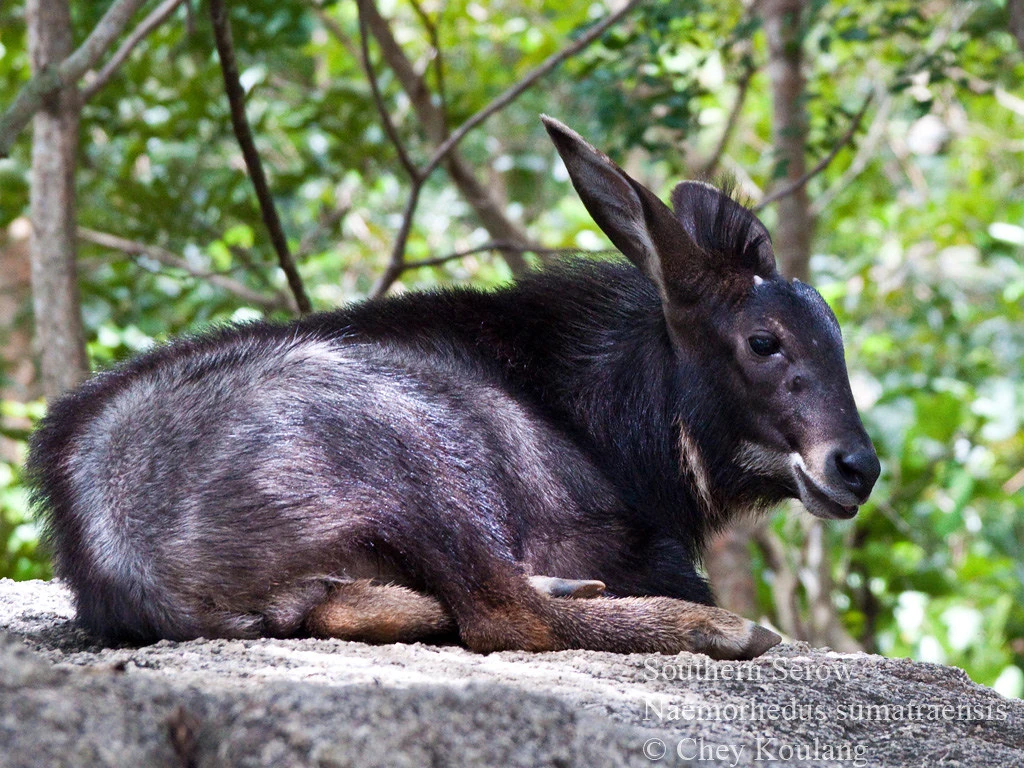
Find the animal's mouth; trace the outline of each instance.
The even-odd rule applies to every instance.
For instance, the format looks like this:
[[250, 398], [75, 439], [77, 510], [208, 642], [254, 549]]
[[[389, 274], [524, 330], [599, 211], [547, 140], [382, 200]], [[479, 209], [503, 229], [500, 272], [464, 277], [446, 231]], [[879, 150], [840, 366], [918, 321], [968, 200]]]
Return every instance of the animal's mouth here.
[[793, 462], [793, 476], [797, 486], [800, 500], [811, 514], [823, 519], [850, 519], [857, 514], [859, 507], [855, 504], [844, 504], [836, 500], [828, 490], [818, 485], [808, 474], [800, 462]]

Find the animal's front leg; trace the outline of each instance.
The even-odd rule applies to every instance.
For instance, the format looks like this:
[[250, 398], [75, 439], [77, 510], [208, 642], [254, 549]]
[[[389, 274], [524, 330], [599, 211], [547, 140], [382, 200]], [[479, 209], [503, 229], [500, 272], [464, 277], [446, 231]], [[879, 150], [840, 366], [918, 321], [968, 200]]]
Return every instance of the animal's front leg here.
[[641, 597], [637, 598], [596, 598], [589, 600], [551, 600], [549, 605], [554, 615], [555, 634], [566, 647], [629, 653], [660, 653], [673, 654], [683, 651], [702, 653], [716, 659], [750, 659], [760, 655], [781, 641], [777, 634], [753, 622], [719, 608], [664, 597]]
[[[716, 607], [665, 597], [643, 597], [571, 599], [551, 596], [551, 585], [568, 584], [570, 595], [574, 584], [585, 585], [590, 583], [544, 578], [536, 582], [509, 569], [501, 578], [468, 595], [453, 609], [462, 639], [470, 648], [479, 652], [502, 650], [530, 650], [537, 651], [583, 649], [624, 653], [658, 653], [673, 654], [683, 651], [702, 653], [716, 659], [752, 659], [782, 641], [777, 634], [746, 619]], [[577, 591], [584, 595], [589, 587], [581, 586]], [[550, 588], [538, 589], [536, 583]]]
[[629, 568], [617, 567], [609, 574], [601, 574], [601, 578], [606, 579], [608, 592], [621, 597], [632, 596], [662, 596], [707, 605], [716, 604], [707, 581], [695, 568], [693, 550], [674, 538], [656, 537], [637, 548], [635, 560], [637, 566]]

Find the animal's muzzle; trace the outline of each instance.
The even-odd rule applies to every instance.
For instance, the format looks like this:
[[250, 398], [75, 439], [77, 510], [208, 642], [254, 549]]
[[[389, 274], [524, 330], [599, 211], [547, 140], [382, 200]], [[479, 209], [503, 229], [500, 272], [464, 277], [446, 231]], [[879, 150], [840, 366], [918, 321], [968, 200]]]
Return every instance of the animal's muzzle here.
[[860, 447], [854, 450], [834, 449], [828, 456], [826, 460], [825, 474], [830, 484], [835, 488], [842, 488], [854, 496], [860, 505], [867, 500], [880, 474], [880, 465], [877, 455], [871, 447]]

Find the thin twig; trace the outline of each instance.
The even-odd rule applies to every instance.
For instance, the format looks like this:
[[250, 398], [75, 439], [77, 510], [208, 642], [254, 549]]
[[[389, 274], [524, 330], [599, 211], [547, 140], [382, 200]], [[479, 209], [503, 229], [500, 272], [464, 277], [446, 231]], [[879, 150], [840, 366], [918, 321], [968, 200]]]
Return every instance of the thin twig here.
[[367, 76], [375, 105], [385, 130], [399, 157], [400, 162], [414, 184], [422, 184], [426, 176], [419, 170], [411, 159], [400, 137], [383, 100], [378, 81], [370, 58], [368, 46], [368, 33], [365, 15], [365, 0], [358, 0], [357, 4], [359, 16], [360, 46], [361, 57], [364, 70]]
[[757, 69], [751, 58], [745, 57], [745, 67], [737, 83], [737, 93], [724, 127], [717, 143], [711, 154], [698, 173], [701, 178], [709, 178], [714, 174], [733, 134], [748, 93], [750, 83]]
[[517, 84], [509, 88], [459, 126], [435, 151], [428, 163], [422, 168], [424, 175], [429, 175], [453, 148], [458, 145], [471, 130], [508, 105], [520, 96], [538, 80], [548, 74], [564, 61], [583, 50], [596, 40], [606, 31], [635, 8], [641, 0], [629, 0], [622, 8], [610, 14], [580, 37], [577, 41], [551, 56], [529, 73]]
[[873, 100], [875, 94], [871, 91], [865, 99], [863, 104], [853, 119], [847, 131], [825, 157], [809, 170], [792, 182], [770, 193], [751, 209], [754, 212], [759, 212], [770, 204], [790, 195], [799, 190], [813, 178], [827, 168], [843, 148], [850, 143], [858, 130], [869, 107]]
[[411, 229], [415, 210], [417, 206], [423, 183], [422, 181], [414, 181], [402, 216], [402, 221], [399, 231], [396, 236], [388, 266], [374, 287], [372, 293], [374, 297], [382, 296], [406, 269], [406, 263], [404, 257], [405, 249]]
[[230, 25], [224, 0], [210, 0], [210, 13], [235, 135], [241, 149], [261, 210], [263, 220], [267, 228], [281, 268], [284, 272], [300, 313], [305, 314], [311, 312], [311, 304], [297, 269], [289, 251], [286, 237], [274, 203], [245, 112], [245, 94], [241, 84], [233, 48]]
[[11, 146], [20, 132], [43, 105], [48, 95], [62, 88], [77, 83], [111, 46], [127, 25], [131, 18], [145, 0], [117, 0], [109, 8], [83, 43], [69, 56], [58, 64], [45, 67], [22, 86], [14, 100], [0, 117], [0, 158], [7, 158]]
[[185, 0], [165, 0], [150, 13], [132, 32], [124, 41], [116, 52], [81, 91], [81, 99], [83, 103], [87, 102], [100, 91], [123, 64], [137, 45], [147, 36], [167, 19]]
[[[500, 241], [492, 241], [482, 245], [468, 249], [453, 252], [445, 255], [412, 262], [403, 261], [388, 272], [381, 280], [373, 295], [378, 296], [383, 294], [404, 272], [420, 268], [441, 266], [446, 263], [480, 253], [491, 251], [505, 252], [530, 253], [549, 255], [568, 255], [580, 253], [579, 249], [555, 248], [544, 248], [533, 246], [525, 246], [515, 243]], [[613, 250], [600, 250], [596, 251], [585, 251], [589, 254], [596, 255], [619, 253]]]
[[273, 297], [265, 296], [234, 279], [221, 273], [196, 270], [182, 257], [164, 248], [131, 240], [112, 234], [79, 227], [76, 232], [80, 239], [100, 246], [121, 252], [129, 256], [143, 256], [151, 259], [166, 267], [183, 271], [194, 278], [204, 280], [211, 284], [237, 296], [247, 302], [271, 311], [278, 310], [295, 310], [295, 306], [289, 294], [279, 294]]
[[851, 163], [835, 182], [814, 199], [811, 205], [812, 216], [818, 216], [832, 203], [839, 194], [849, 188], [852, 182], [864, 171], [875, 156], [876, 149], [885, 133], [892, 103], [892, 99], [883, 89], [879, 88], [881, 94], [878, 107]]
[[[561, 249], [529, 247], [508, 242], [492, 241], [476, 247], [450, 253], [443, 256], [405, 263], [404, 270], [410, 270], [425, 267], [430, 267], [442, 265], [448, 262], [484, 252], [493, 251], [515, 251], [521, 253], [531, 253], [551, 255], [565, 255], [579, 253], [578, 249]], [[593, 253], [607, 253], [604, 251], [597, 251]]]
[[373, 296], [382, 296], [405, 270], [405, 252], [420, 194], [427, 177], [410, 158], [392, 121], [383, 100], [369, 54], [368, 41], [369, 34], [366, 21], [366, 0], [357, 0], [359, 19], [360, 47], [363, 66], [369, 82], [373, 99], [386, 132], [398, 154], [400, 161], [410, 178], [411, 186], [399, 230], [394, 241], [387, 268], [375, 285], [372, 292]]
[[438, 26], [434, 22], [418, 0], [409, 0], [412, 6], [427, 31], [433, 52], [432, 64], [434, 69], [436, 90], [439, 102], [438, 106], [441, 114], [445, 136], [448, 132], [448, 109], [444, 70], [444, 58], [439, 42]]
[[[361, 6], [360, 11], [370, 33], [376, 39], [383, 60], [387, 63], [405, 92], [427, 138], [435, 147], [446, 139], [449, 129], [441, 109], [435, 102], [425, 78], [419, 74], [394, 37], [390, 25], [380, 14], [374, 0], [367, 0]], [[479, 182], [472, 168], [456, 148], [449, 152], [443, 163], [452, 181], [490, 235], [493, 240], [513, 242], [525, 246], [536, 246], [523, 229], [506, 215], [505, 206], [496, 191]], [[527, 265], [518, 252], [504, 251], [502, 255], [515, 276], [520, 276], [527, 271]]]

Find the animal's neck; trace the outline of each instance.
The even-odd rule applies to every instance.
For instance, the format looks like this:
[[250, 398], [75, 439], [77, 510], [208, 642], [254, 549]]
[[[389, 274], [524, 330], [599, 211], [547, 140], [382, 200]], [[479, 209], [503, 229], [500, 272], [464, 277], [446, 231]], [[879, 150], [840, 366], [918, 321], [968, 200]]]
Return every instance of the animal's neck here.
[[520, 306], [542, 301], [541, 306], [558, 307], [539, 343], [529, 341], [538, 334], [522, 330], [522, 341], [516, 344], [515, 370], [531, 372], [529, 392], [583, 441], [628, 501], [635, 500], [634, 515], [653, 529], [699, 545], [714, 530], [725, 524], [736, 508], [750, 506], [729, 492], [732, 436], [726, 422], [726, 411], [717, 400], [713, 377], [696, 361], [679, 360], [671, 345], [656, 290], [637, 271], [605, 265], [585, 270], [557, 292], [541, 278], [526, 283], [515, 293]]

